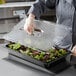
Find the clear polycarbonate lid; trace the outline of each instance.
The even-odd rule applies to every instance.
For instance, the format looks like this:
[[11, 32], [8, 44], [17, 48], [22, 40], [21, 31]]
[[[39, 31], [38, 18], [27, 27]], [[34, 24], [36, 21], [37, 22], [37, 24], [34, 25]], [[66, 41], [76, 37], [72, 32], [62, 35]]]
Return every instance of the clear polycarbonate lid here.
[[33, 33], [33, 35], [30, 35], [26, 33], [27, 32], [23, 30], [24, 25], [25, 21], [25, 19], [24, 19], [16, 25], [12, 30], [10, 33], [6, 34], [3, 38], [6, 40], [14, 42], [18, 42], [25, 46], [37, 48], [42, 50], [46, 50], [50, 48], [54, 45], [54, 38], [58, 36], [63, 37], [65, 37], [67, 34], [68, 33], [67, 28], [63, 27], [65, 26], [60, 25], [47, 21], [43, 21], [35, 20], [35, 25], [36, 25], [35, 29]]

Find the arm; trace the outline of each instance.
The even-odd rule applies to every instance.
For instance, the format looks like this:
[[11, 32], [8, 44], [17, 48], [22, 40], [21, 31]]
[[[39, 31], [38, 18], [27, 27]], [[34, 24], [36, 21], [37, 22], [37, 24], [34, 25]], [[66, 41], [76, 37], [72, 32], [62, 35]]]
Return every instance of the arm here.
[[28, 13], [29, 15], [31, 13], [32, 14], [38, 19], [39, 19], [41, 15], [45, 12], [47, 7], [51, 9], [54, 8], [55, 8], [56, 2], [56, 0], [35, 0], [37, 1], [33, 4]]

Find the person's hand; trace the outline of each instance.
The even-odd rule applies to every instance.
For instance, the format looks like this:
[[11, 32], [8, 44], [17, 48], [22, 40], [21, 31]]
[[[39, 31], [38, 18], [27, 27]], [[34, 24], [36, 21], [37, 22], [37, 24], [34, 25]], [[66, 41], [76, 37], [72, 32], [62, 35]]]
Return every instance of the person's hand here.
[[76, 56], [76, 45], [75, 45], [72, 50], [73, 51], [71, 51], [73, 56]]
[[34, 16], [30, 14], [28, 18], [27, 18], [24, 26], [24, 30], [29, 34], [32, 34], [34, 30], [35, 26], [34, 20]]

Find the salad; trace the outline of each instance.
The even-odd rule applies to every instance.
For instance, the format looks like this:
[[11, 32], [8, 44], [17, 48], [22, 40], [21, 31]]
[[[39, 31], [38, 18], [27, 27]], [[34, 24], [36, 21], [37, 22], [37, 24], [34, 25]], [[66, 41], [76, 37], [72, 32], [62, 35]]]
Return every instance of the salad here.
[[27, 55], [37, 60], [43, 61], [44, 62], [48, 62], [46, 63], [56, 60], [58, 58], [59, 58], [67, 54], [67, 51], [65, 49], [61, 49], [51, 48], [50, 49], [45, 51], [38, 49], [30, 47], [25, 47], [27, 46], [22, 45], [19, 43], [10, 42], [10, 43], [5, 46], [7, 47], [22, 54], [25, 55]]

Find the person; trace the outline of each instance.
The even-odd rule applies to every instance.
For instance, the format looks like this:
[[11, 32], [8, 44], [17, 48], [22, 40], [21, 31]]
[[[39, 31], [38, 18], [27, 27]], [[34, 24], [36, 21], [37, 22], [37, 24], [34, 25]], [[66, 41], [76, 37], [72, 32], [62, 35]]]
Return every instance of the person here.
[[[52, 9], [56, 9], [56, 15], [57, 19], [56, 23], [59, 24], [63, 25], [63, 26], [67, 27], [68, 32], [69, 31], [65, 38], [61, 37], [63, 38], [59, 37], [55, 43], [55, 45], [60, 47], [68, 49], [73, 49], [71, 51], [74, 56], [76, 56], [76, 44], [75, 46], [76, 42], [76, 20], [75, 22], [76, 18], [75, 20], [76, 16], [76, 8], [75, 10], [76, 6], [76, 0], [35, 0], [37, 1], [33, 4], [28, 13], [28, 19], [27, 17], [26, 22], [24, 26], [24, 30], [29, 34], [33, 34], [32, 33], [35, 27], [34, 19], [37, 18], [35, 19], [39, 19], [41, 15], [45, 12], [46, 8]], [[62, 30], [61, 34], [63, 32]]]

